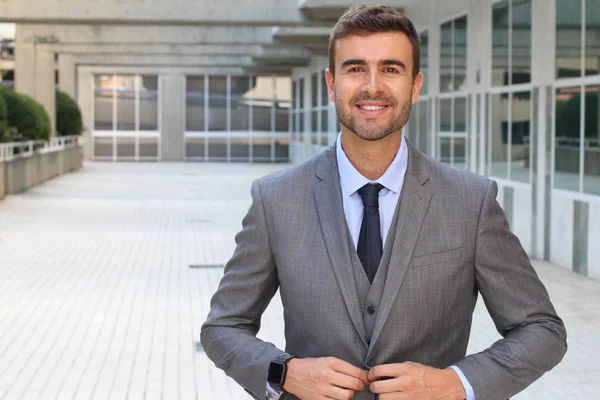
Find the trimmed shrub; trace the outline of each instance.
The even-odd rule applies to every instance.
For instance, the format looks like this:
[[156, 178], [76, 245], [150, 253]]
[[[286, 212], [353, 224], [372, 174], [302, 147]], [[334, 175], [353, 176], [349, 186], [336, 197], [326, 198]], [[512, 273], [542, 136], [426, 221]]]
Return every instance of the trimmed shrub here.
[[8, 112], [6, 103], [3, 96], [0, 93], [0, 142], [9, 142], [8, 133]]
[[82, 117], [80, 109], [76, 101], [64, 92], [57, 90], [56, 93], [56, 101], [57, 135], [63, 136], [80, 135], [83, 129]]
[[4, 86], [0, 86], [0, 93], [6, 102], [8, 113], [8, 128], [15, 128], [18, 133], [18, 137], [11, 137], [11, 141], [28, 140], [48, 140], [50, 133], [50, 120], [48, 114], [41, 104], [30, 97], [14, 91], [10, 88]]

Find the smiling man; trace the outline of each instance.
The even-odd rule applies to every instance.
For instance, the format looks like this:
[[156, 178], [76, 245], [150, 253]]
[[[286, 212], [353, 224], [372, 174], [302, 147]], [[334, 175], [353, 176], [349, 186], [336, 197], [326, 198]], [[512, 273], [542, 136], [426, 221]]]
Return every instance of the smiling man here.
[[[402, 130], [419, 95], [423, 79], [419, 69], [419, 41], [414, 26], [404, 15], [386, 6], [358, 6], [346, 11], [332, 31], [329, 48], [330, 64], [326, 74], [330, 99], [334, 101], [342, 128], [335, 146], [294, 168], [258, 179], [251, 188], [253, 202], [236, 239], [237, 247], [211, 303], [211, 310], [200, 334], [204, 350], [213, 361], [257, 399], [477, 399], [484, 400], [507, 399], [522, 390], [560, 361], [566, 350], [566, 332], [518, 239], [510, 232], [504, 213], [496, 201], [497, 183], [468, 172], [457, 170], [417, 152], [402, 135]], [[502, 338], [482, 353], [466, 356], [473, 310], [480, 293]], [[284, 305], [286, 352], [256, 338], [262, 314], [279, 287]]]

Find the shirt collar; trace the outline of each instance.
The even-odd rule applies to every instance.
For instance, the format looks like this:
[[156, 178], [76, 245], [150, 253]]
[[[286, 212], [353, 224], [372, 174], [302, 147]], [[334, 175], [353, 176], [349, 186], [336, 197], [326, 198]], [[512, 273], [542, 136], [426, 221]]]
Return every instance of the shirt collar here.
[[379, 183], [389, 190], [397, 194], [399, 193], [408, 167], [408, 146], [406, 140], [403, 135], [401, 145], [394, 159], [386, 171], [379, 179], [372, 181], [361, 175], [353, 166], [343, 150], [341, 140], [341, 132], [336, 143], [336, 155], [341, 184], [342, 188], [347, 195], [350, 196], [367, 183]]

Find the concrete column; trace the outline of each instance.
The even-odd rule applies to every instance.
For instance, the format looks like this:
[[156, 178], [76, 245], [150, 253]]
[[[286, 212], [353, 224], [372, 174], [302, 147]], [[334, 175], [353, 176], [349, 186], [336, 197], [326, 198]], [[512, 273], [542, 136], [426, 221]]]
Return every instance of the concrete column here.
[[159, 91], [160, 105], [158, 112], [160, 113], [161, 147], [161, 161], [183, 161], [185, 158], [184, 148], [185, 144], [184, 140], [185, 124], [185, 76], [181, 75], [164, 75], [160, 77]]
[[[534, 117], [537, 121], [537, 128], [535, 140], [535, 150], [533, 183], [536, 196], [533, 200], [535, 204], [535, 233], [533, 247], [533, 256], [539, 259], [549, 259], [549, 233], [551, 228], [548, 223], [552, 216], [548, 214], [552, 211], [549, 202], [551, 195], [551, 151], [550, 132], [552, 121], [551, 110], [553, 106], [550, 102], [555, 75], [556, 65], [556, 33], [556, 0], [532, 0], [532, 83], [538, 94], [537, 108], [534, 112]], [[544, 218], [547, 214], [550, 218]]]
[[35, 98], [46, 110], [50, 118], [50, 124], [51, 130], [50, 137], [56, 136], [56, 102], [55, 79], [55, 60], [54, 53], [45, 51], [37, 51], [36, 57], [35, 74]]
[[485, 99], [491, 86], [492, 32], [492, 0], [470, 0], [468, 23], [468, 85], [471, 93], [479, 94], [479, 98], [476, 94], [471, 96], [470, 118], [471, 122], [470, 169], [485, 176], [487, 162], [486, 158], [487, 140], [487, 122], [486, 103]]
[[15, 88], [17, 91], [33, 98], [40, 103], [46, 110], [50, 118], [51, 128], [51, 137], [55, 135], [56, 120], [55, 89], [55, 68], [54, 53], [37, 50], [35, 43], [24, 43], [17, 40], [15, 47]]
[[77, 72], [77, 94], [76, 98], [82, 114], [83, 130], [82, 136], [83, 134], [84, 143], [83, 148], [84, 160], [93, 160], [93, 139], [92, 134], [94, 127], [94, 120], [93, 109], [94, 101], [93, 78], [93, 74], [89, 71], [82, 71], [80, 68]]
[[74, 56], [69, 54], [59, 54], [59, 82], [60, 90], [64, 92], [73, 98], [76, 98], [76, 70]]
[[437, 1], [435, 0], [429, 0], [429, 19], [427, 25], [427, 29], [429, 36], [429, 80], [428, 93], [431, 105], [429, 119], [430, 117], [429, 125], [431, 128], [429, 142], [429, 154], [433, 157], [439, 156], [437, 153], [437, 147], [438, 143], [437, 134], [439, 127], [437, 115], [438, 113], [437, 102], [437, 98], [440, 88], [440, 38], [441, 34], [440, 29], [440, 18]]
[[36, 81], [35, 77], [36, 69], [36, 56], [35, 45], [32, 43], [23, 43], [19, 41], [18, 35], [15, 45], [15, 90], [31, 97], [35, 97], [35, 85]]

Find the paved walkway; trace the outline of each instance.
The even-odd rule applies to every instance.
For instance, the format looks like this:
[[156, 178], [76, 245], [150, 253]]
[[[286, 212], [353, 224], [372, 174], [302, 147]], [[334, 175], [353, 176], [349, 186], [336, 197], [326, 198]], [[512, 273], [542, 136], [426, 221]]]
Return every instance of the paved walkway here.
[[[249, 398], [235, 383], [214, 367], [204, 354], [196, 350], [200, 327], [208, 311], [209, 300], [221, 277], [220, 268], [190, 268], [191, 264], [223, 264], [233, 252], [235, 236], [250, 202], [249, 188], [252, 180], [281, 166], [230, 164], [90, 164], [78, 173], [61, 177], [21, 195], [9, 197], [0, 203], [0, 400], [33, 399], [157, 399], [240, 400]], [[599, 399], [600, 392], [600, 283], [571, 273], [552, 265], [535, 262], [536, 266], [567, 326], [570, 350], [562, 364], [515, 398], [522, 399]], [[481, 351], [499, 337], [481, 303], [476, 310], [469, 352]], [[259, 336], [283, 347], [283, 326], [280, 300], [275, 299], [267, 311]]]

